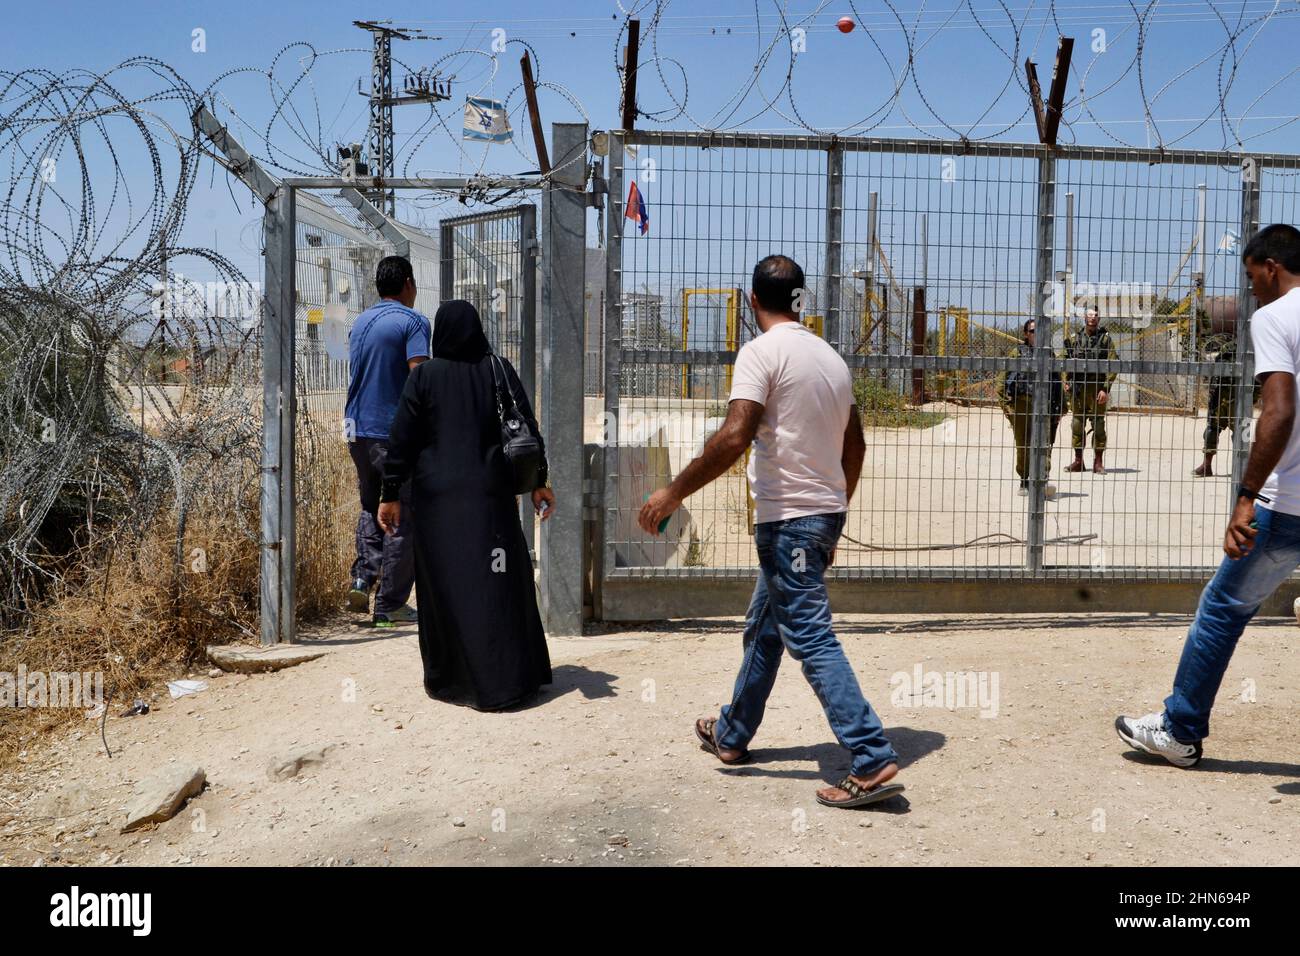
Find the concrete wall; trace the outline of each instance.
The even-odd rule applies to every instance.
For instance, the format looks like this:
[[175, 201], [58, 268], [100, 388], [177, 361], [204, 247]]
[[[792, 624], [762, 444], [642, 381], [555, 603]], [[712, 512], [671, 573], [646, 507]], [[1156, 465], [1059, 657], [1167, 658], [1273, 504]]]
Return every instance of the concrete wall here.
[[[1203, 584], [1179, 582], [1070, 582], [1003, 580], [963, 582], [832, 581], [829, 586], [831, 605], [835, 613], [1058, 613], [1103, 612], [1194, 613]], [[662, 577], [645, 579], [616, 578], [604, 581], [602, 591], [605, 621], [635, 621], [744, 615], [755, 582], [752, 578], [682, 580]], [[1300, 594], [1300, 581], [1282, 586], [1259, 612], [1266, 616], [1292, 616], [1292, 604]]]

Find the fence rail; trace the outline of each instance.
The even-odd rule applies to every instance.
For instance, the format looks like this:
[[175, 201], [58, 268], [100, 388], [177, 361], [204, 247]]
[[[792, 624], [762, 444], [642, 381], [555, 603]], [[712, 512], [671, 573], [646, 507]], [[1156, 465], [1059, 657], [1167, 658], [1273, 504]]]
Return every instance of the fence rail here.
[[[802, 263], [810, 296], [801, 318], [839, 351], [852, 371], [869, 450], [832, 575], [844, 579], [970, 581], [999, 578], [1195, 581], [1218, 563], [1223, 518], [1245, 458], [1252, 421], [1253, 363], [1246, 320], [1252, 305], [1240, 266], [1240, 245], [1261, 222], [1295, 219], [1300, 158], [1286, 155], [801, 136], [634, 131], [611, 136], [604, 287], [603, 421], [588, 420], [588, 435], [604, 442], [600, 543], [605, 577], [698, 580], [753, 574], [753, 514], [747, 479], [740, 465], [689, 499], [662, 536], [645, 536], [634, 523], [641, 501], [682, 469], [722, 420], [735, 354], [758, 333], [743, 294], [755, 261], [778, 251]], [[1086, 308], [1099, 310], [1114, 353], [1066, 351], [1066, 337], [1077, 337]], [[633, 177], [652, 214], [647, 235], [625, 226], [624, 200]], [[1037, 348], [1017, 350], [1027, 318], [1037, 323]], [[1006, 375], [1029, 382], [1026, 397], [1007, 398]], [[1102, 443], [1104, 475], [1091, 470], [1095, 445]], [[1053, 381], [1066, 384], [1064, 409], [1053, 401]], [[1085, 471], [1067, 471], [1082, 443]], [[1095, 396], [1102, 385], [1109, 403], [1100, 415]], [[1192, 475], [1209, 460], [1211, 476]]]

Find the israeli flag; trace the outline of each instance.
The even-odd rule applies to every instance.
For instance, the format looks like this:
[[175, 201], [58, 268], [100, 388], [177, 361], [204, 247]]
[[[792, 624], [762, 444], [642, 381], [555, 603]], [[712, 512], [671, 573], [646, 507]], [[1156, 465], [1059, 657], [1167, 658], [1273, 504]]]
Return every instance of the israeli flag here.
[[478, 97], [467, 97], [464, 115], [463, 139], [501, 143], [511, 141], [512, 132], [506, 110], [503, 102], [491, 99]]
[[1217, 251], [1221, 253], [1234, 254], [1238, 251], [1239, 236], [1234, 230], [1226, 229], [1218, 244]]

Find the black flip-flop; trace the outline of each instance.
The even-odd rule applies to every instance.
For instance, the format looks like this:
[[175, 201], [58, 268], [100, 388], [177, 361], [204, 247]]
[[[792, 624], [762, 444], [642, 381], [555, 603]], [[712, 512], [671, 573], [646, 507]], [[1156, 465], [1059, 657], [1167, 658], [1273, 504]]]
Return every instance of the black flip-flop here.
[[817, 794], [817, 801], [825, 806], [850, 809], [865, 806], [889, 799], [903, 792], [905, 788], [903, 784], [891, 782], [879, 785], [869, 790], [862, 787], [853, 781], [851, 777], [847, 776], [834, 786], [850, 794], [850, 799], [841, 801], [829, 800]]
[[[728, 761], [722, 757], [716, 740], [715, 733], [717, 718], [703, 718], [695, 722], [694, 727], [695, 734], [703, 749], [717, 757], [724, 765], [731, 766], [747, 763], [751, 758], [749, 750], [742, 751], [742, 756]], [[705, 731], [701, 731], [701, 723], [705, 724]]]

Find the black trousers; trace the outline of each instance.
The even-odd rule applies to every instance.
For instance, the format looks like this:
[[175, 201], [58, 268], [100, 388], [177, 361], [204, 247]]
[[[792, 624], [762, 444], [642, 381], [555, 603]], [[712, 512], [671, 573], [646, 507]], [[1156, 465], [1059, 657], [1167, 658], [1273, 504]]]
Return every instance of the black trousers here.
[[402, 507], [402, 516], [396, 533], [387, 536], [378, 525], [376, 518], [381, 492], [388, 445], [387, 440], [361, 437], [349, 443], [349, 450], [356, 469], [361, 508], [356, 531], [356, 557], [352, 569], [352, 578], [364, 581], [368, 587], [379, 581], [374, 607], [375, 613], [388, 613], [401, 607], [409, 598], [415, 578], [414, 554], [408, 532], [411, 526], [410, 505], [410, 482], [403, 486], [398, 498]]

